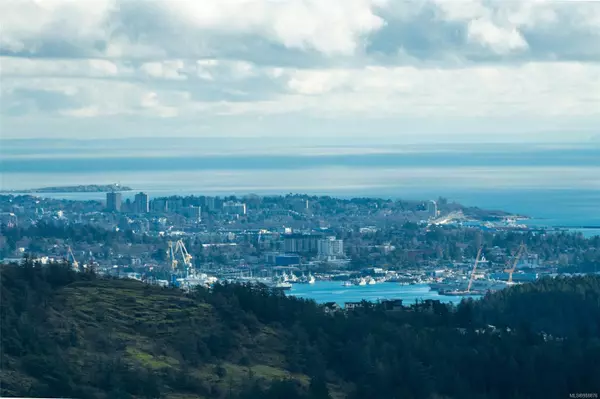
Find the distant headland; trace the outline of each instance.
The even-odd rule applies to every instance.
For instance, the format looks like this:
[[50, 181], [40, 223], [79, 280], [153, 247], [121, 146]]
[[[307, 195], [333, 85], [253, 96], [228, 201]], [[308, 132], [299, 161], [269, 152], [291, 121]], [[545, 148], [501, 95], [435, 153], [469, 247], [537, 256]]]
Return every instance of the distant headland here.
[[110, 184], [108, 185], [88, 185], [66, 186], [61, 186], [38, 188], [33, 189], [17, 190], [4, 190], [3, 193], [80, 193], [100, 192], [123, 191], [132, 191], [132, 188], [126, 186], [122, 186], [118, 184]]

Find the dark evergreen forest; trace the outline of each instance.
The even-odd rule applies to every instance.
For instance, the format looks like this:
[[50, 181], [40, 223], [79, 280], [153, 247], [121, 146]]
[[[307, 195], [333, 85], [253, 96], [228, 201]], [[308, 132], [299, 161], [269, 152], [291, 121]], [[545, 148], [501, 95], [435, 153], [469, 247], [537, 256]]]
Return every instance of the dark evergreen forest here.
[[91, 273], [75, 273], [65, 264], [39, 265], [29, 262], [1, 267], [1, 395], [8, 396], [96, 398], [493, 398], [567, 398], [574, 393], [600, 393], [600, 276], [546, 279], [487, 295], [484, 299], [451, 306], [430, 300], [387, 312], [382, 304], [365, 303], [354, 311], [326, 314], [318, 304], [272, 292], [265, 287], [220, 284], [210, 290], [200, 289], [188, 295], [176, 289], [153, 287], [135, 281], [100, 278]]

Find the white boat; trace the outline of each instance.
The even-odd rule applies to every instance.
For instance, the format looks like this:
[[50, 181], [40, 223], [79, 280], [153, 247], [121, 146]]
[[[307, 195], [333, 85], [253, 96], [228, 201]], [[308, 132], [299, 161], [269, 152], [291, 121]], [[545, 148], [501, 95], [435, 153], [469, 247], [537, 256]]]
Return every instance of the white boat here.
[[312, 273], [308, 273], [308, 275], [304, 275], [304, 273], [296, 282], [300, 284], [314, 284], [316, 280], [311, 274]]
[[272, 288], [282, 290], [288, 290], [292, 288], [292, 284], [286, 281], [280, 281], [282, 282], [277, 282], [269, 286]]
[[288, 290], [292, 288], [292, 284], [288, 281], [288, 275], [284, 272], [283, 274], [278, 276], [274, 276], [268, 284], [266, 284], [268, 287], [280, 290]]
[[279, 282], [286, 282], [288, 281], [288, 277], [286, 273], [284, 272], [283, 274], [279, 275], [275, 275], [272, 277], [272, 281], [276, 283]]
[[347, 287], [354, 285], [349, 281], [344, 281], [342, 284], [342, 286]]
[[131, 279], [137, 280], [138, 281], [142, 281], [142, 278], [140, 273], [131, 272], [126, 274], [126, 278]]
[[354, 284], [359, 286], [363, 286], [367, 285], [367, 281], [363, 278], [358, 278], [360, 279], [355, 280]]

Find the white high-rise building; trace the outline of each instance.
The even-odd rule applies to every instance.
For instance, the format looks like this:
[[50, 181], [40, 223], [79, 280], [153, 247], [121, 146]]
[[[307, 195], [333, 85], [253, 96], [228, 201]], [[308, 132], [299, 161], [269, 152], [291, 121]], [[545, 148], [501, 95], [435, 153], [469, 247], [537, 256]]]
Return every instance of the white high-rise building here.
[[432, 218], [436, 218], [438, 215], [438, 211], [437, 204], [435, 201], [431, 200], [427, 202], [427, 211], [428, 215]]
[[343, 241], [332, 236], [324, 239], [320, 239], [317, 244], [317, 250], [319, 258], [326, 260], [334, 260], [338, 258], [344, 258]]

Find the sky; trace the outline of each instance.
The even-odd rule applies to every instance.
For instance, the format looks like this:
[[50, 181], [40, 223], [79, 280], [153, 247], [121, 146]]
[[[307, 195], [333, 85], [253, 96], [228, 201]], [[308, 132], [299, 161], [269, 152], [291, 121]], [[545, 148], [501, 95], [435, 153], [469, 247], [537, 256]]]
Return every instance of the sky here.
[[101, 139], [151, 137], [245, 137], [259, 140], [297, 138], [348, 143], [368, 137], [374, 140], [433, 142], [460, 140], [476, 141], [600, 142], [600, 1], [419, 0], [151, 0], [1, 0], [0, 5], [0, 126], [2, 139]]

